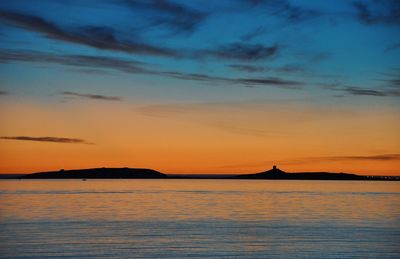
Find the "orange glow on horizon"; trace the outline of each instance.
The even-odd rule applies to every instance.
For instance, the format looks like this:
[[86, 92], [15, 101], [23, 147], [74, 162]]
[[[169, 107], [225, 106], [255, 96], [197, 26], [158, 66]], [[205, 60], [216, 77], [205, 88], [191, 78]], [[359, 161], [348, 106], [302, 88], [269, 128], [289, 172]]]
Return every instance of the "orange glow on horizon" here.
[[278, 106], [252, 104], [245, 104], [239, 107], [226, 105], [221, 106], [203, 105], [185, 107], [159, 107], [150, 111], [139, 106], [124, 104], [88, 105], [64, 103], [51, 106], [37, 103], [28, 103], [15, 105], [10, 103], [1, 107], [0, 115], [7, 124], [0, 126], [1, 136], [53, 136], [81, 138], [95, 145], [11, 140], [0, 140], [0, 173], [26, 173], [52, 170], [103, 167], [142, 167], [151, 168], [169, 174], [228, 174], [253, 173], [268, 170], [274, 163], [287, 172], [314, 171], [345, 172], [369, 175], [400, 175], [400, 157], [378, 158], [378, 154], [399, 154], [400, 144], [398, 133], [398, 116], [395, 112], [383, 109], [368, 113], [359, 108], [347, 115], [345, 109], [314, 109], [302, 104]]

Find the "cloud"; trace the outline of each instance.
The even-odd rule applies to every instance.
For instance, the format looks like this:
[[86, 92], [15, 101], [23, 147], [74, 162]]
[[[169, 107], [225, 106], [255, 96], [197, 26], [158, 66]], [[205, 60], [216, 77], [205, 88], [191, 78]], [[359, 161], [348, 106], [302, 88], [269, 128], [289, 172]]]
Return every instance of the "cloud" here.
[[400, 90], [400, 70], [398, 67], [397, 69], [393, 69], [388, 72], [384, 74], [385, 78], [379, 81], [382, 81], [387, 85], [385, 86], [393, 90]]
[[235, 79], [234, 83], [235, 82], [250, 86], [255, 85], [268, 85], [280, 88], [289, 89], [302, 89], [302, 86], [301, 88], [302, 83], [301, 82], [286, 80], [280, 78], [274, 77], [268, 77], [266, 78], [243, 78]]
[[365, 96], [388, 97], [395, 97], [400, 96], [400, 79], [387, 79], [385, 80], [380, 80], [388, 83], [386, 85], [382, 84], [372, 89], [370, 88], [363, 88], [363, 87], [343, 85], [338, 83], [332, 84], [320, 84], [324, 89], [343, 92], [355, 96]]
[[9, 95], [10, 93], [6, 91], [0, 90], [0, 96], [3, 95]]
[[356, 12], [355, 17], [361, 22], [366, 25], [374, 25], [378, 24], [391, 25], [400, 25], [400, 1], [396, 0], [377, 0], [373, 2], [372, 8], [368, 3], [360, 1], [356, 1], [352, 3], [352, 5]]
[[313, 64], [319, 63], [323, 61], [325, 61], [331, 58], [332, 54], [327, 52], [321, 52], [317, 53], [311, 53], [305, 56], [309, 56], [306, 58], [308, 59], [310, 63], [315, 63]]
[[145, 1], [137, 0], [124, 0], [120, 2], [122, 3], [130, 8], [136, 15], [138, 12], [149, 15], [148, 19], [150, 22], [148, 27], [157, 26], [163, 26], [168, 28], [175, 33], [192, 33], [196, 29], [199, 24], [205, 20], [208, 15], [207, 13], [196, 10], [182, 4], [179, 4], [175, 2], [164, 0], [149, 0]]
[[122, 98], [117, 96], [108, 96], [96, 94], [83, 94], [75, 92], [67, 91], [60, 93], [65, 96], [69, 96], [83, 98], [99, 100], [110, 101], [122, 101]]
[[288, 1], [282, 1], [281, 14], [284, 18], [285, 17], [287, 21], [293, 23], [297, 23], [303, 21], [312, 19], [320, 16], [322, 14], [321, 13], [315, 10], [308, 9], [298, 6], [293, 5]]
[[101, 56], [75, 55], [61, 55], [32, 51], [0, 50], [0, 62], [16, 62], [14, 61], [25, 62], [54, 63], [69, 66], [88, 68], [92, 68], [111, 69], [117, 71], [126, 73], [149, 74], [183, 80], [198, 81], [212, 83], [227, 83], [246, 87], [265, 86], [270, 86], [285, 89], [302, 89], [302, 82], [283, 79], [276, 77], [250, 78], [233, 78], [213, 76], [202, 74], [168, 71], [159, 71], [145, 68], [146, 64], [145, 63]]
[[397, 44], [393, 44], [386, 47], [384, 51], [387, 52], [399, 49], [400, 47], [400, 43], [395, 43]]
[[247, 33], [246, 33], [240, 37], [241, 40], [246, 42], [249, 41], [250, 41], [259, 36], [265, 33], [266, 31], [266, 29], [262, 26], [260, 26], [255, 29]]
[[376, 90], [370, 89], [365, 89], [358, 87], [346, 87], [342, 90], [353, 95], [361, 95], [378, 96], [387, 96], [388, 94], [383, 91]]
[[[213, 102], [176, 103], [158, 104], [151, 104], [138, 107], [136, 111], [143, 115], [158, 118], [178, 120], [210, 127], [230, 133], [258, 137], [263, 137], [267, 136], [276, 138], [289, 137], [290, 133], [293, 129], [287, 126], [288, 121], [293, 124], [300, 123], [305, 123], [309, 121], [314, 121], [321, 117], [327, 115], [311, 114], [308, 111], [312, 108], [298, 102], [300, 100], [286, 99], [274, 99], [255, 99], [231, 101]], [[260, 117], [269, 119], [263, 120], [256, 120]], [[274, 121], [275, 127], [271, 127], [271, 121]]]
[[315, 18], [320, 16], [321, 14], [319, 11], [307, 8], [292, 4], [289, 0], [246, 0], [247, 3], [253, 6], [257, 6], [257, 8], [265, 8], [269, 14], [280, 18], [284, 20], [289, 23], [297, 24], [297, 23]]
[[325, 162], [350, 161], [374, 161], [379, 162], [392, 161], [396, 161], [400, 160], [400, 154], [389, 154], [367, 155], [360, 155], [338, 156], [334, 156], [312, 157], [298, 158], [286, 160], [279, 160], [261, 161], [250, 163], [237, 164], [233, 165], [227, 165], [221, 166], [218, 168], [235, 168], [254, 167], [258, 167], [275, 164], [282, 165], [295, 165], [317, 163]]
[[400, 160], [400, 154], [382, 154], [378, 155], [362, 156], [338, 156], [326, 157], [322, 157], [322, 159], [337, 160], [377, 160], [381, 161], [396, 160]]
[[95, 144], [93, 143], [87, 142], [86, 140], [74, 138], [53, 137], [40, 137], [20, 136], [11, 136], [13, 137], [5, 136], [1, 136], [0, 139], [7, 140], [11, 140], [28, 141], [47, 142], [61, 143], [76, 144]]
[[356, 155], [336, 156], [332, 156], [314, 157], [302, 158], [285, 161], [282, 161], [281, 165], [282, 164], [298, 164], [313, 163], [320, 162], [341, 161], [395, 161], [400, 160], [400, 154], [379, 154], [377, 155]]
[[237, 124], [239, 123], [226, 122], [219, 120], [211, 120], [204, 122], [208, 125], [227, 132], [235, 134], [250, 136], [259, 137], [263, 137], [267, 136], [271, 134], [271, 132], [265, 129], [252, 127], [251, 126], [243, 125]]
[[261, 66], [251, 65], [233, 64], [232, 63], [229, 67], [235, 70], [243, 72], [250, 72], [248, 73], [261, 72], [268, 71], [269, 69], [265, 67]]
[[306, 71], [306, 70], [303, 66], [299, 65], [286, 65], [284, 66], [283, 66], [275, 68], [275, 69], [277, 72], [286, 73], [302, 73]]
[[273, 71], [279, 73], [284, 73], [288, 74], [297, 73], [302, 73], [306, 72], [306, 70], [303, 66], [297, 65], [286, 65], [278, 67], [270, 67], [253, 65], [241, 64], [231, 64], [227, 66], [237, 71], [244, 72], [252, 73], [261, 72]]
[[0, 10], [0, 20], [2, 20], [29, 31], [37, 32], [51, 39], [88, 46], [103, 50], [118, 51], [134, 54], [161, 56], [176, 57], [177, 53], [171, 50], [151, 45], [146, 43], [140, 42], [125, 41], [119, 40], [112, 28], [105, 26], [85, 26], [68, 30], [37, 16], [14, 12]]
[[93, 75], [111, 75], [113, 74], [109, 71], [103, 69], [97, 68], [69, 68], [71, 69], [66, 69], [66, 71], [71, 72], [76, 72], [84, 74]]
[[253, 78], [231, 78], [211, 76], [201, 74], [173, 72], [164, 72], [163, 74], [167, 75], [167, 76], [179, 79], [195, 81], [209, 82], [222, 83], [227, 83], [245, 86], [245, 87], [264, 86], [270, 86], [284, 89], [288, 89], [297, 90], [302, 89], [303, 83], [298, 81], [293, 81], [275, 77]]
[[238, 43], [233, 43], [219, 46], [217, 49], [199, 51], [194, 55], [201, 58], [204, 57], [212, 57], [222, 59], [250, 61], [262, 60], [266, 59], [271, 58], [277, 55], [281, 47], [276, 44], [270, 46], [266, 46], [261, 44], [251, 44], [236, 42]]
[[17, 61], [24, 62], [55, 63], [64, 65], [88, 68], [100, 68], [111, 69], [123, 72], [132, 73], [151, 73], [143, 67], [144, 63], [136, 61], [130, 61], [121, 59], [102, 56], [76, 55], [60, 55], [41, 52], [31, 51], [21, 51], [9, 50], [5, 50], [0, 50], [0, 62], [6, 63], [7, 62], [13, 62]]
[[[275, 131], [277, 129], [265, 129], [258, 124], [256, 125], [249, 123], [245, 123], [241, 120], [224, 115], [222, 115], [220, 111], [231, 110], [231, 114], [235, 113], [237, 110], [250, 109], [261, 105], [255, 101], [248, 102], [244, 101], [245, 102], [218, 102], [196, 103], [163, 104], [140, 106], [138, 112], [146, 116], [161, 118], [171, 118], [202, 125], [218, 129], [229, 133], [257, 137], [262, 137], [271, 134], [271, 131]], [[208, 113], [204, 113], [207, 109]]]

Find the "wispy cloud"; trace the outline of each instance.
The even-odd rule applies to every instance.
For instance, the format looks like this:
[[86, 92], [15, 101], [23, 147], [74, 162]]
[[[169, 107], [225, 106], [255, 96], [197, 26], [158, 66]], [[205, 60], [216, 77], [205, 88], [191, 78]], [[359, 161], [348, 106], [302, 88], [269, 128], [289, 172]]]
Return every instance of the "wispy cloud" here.
[[231, 60], [235, 60], [250, 61], [261, 60], [271, 58], [277, 55], [281, 47], [276, 44], [268, 46], [260, 44], [250, 44], [237, 42], [234, 43], [222, 45], [214, 49], [199, 51], [195, 53], [195, 57], [203, 58], [204, 57], [210, 57], [226, 59]]
[[266, 31], [265, 27], [261, 26], [260, 26], [255, 29], [246, 33], [240, 37], [241, 40], [246, 42], [249, 41], [250, 41], [259, 36], [263, 35]]
[[174, 33], [191, 33], [195, 31], [199, 24], [205, 20], [208, 15], [207, 13], [193, 9], [183, 4], [178, 3], [166, 0], [149, 0], [145, 1], [135, 0], [122, 0], [121, 3], [130, 8], [135, 14], [135, 15], [139, 12], [148, 14], [148, 18], [149, 22], [147, 28], [157, 26], [163, 26], [169, 29]]
[[285, 65], [280, 67], [275, 68], [275, 71], [283, 73], [302, 73], [306, 72], [306, 68], [300, 65]]
[[305, 67], [298, 65], [287, 65], [276, 67], [271, 67], [254, 65], [240, 64], [231, 64], [227, 66], [237, 71], [252, 73], [262, 72], [273, 71], [279, 73], [284, 73], [288, 74], [297, 73], [302, 73], [306, 72], [306, 71]]
[[219, 120], [210, 120], [206, 122], [204, 122], [208, 125], [224, 131], [230, 133], [248, 136], [259, 137], [263, 137], [267, 136], [271, 134], [271, 130], [244, 125], [236, 124], [237, 123], [226, 122]]
[[0, 10], [0, 19], [14, 25], [22, 28], [26, 30], [36, 32], [41, 34], [48, 38], [76, 44], [84, 45], [104, 50], [119, 51], [129, 53], [146, 55], [177, 57], [177, 53], [172, 50], [165, 48], [154, 46], [143, 42], [123, 41], [119, 39], [111, 27], [103, 26], [82, 26], [78, 28], [67, 29], [46, 20], [41, 17], [37, 16], [14, 12], [4, 10]]
[[247, 87], [263, 86], [267, 86], [285, 89], [297, 90], [302, 89], [303, 83], [299, 81], [289, 80], [277, 77], [267, 77], [255, 78], [251, 77], [245, 78], [233, 78], [205, 75], [207, 74], [200, 74], [180, 72], [170, 71], [161, 71], [147, 68], [145, 63], [101, 56], [75, 55], [59, 55], [47, 53], [31, 51], [0, 50], [0, 62], [16, 62], [14, 61], [25, 62], [54, 63], [69, 66], [88, 68], [94, 68], [111, 69], [117, 71], [128, 73], [148, 74], [168, 77], [171, 78], [185, 80], [206, 82], [215, 84], [224, 83]]
[[93, 143], [87, 142], [86, 140], [75, 138], [54, 137], [40, 137], [22, 136], [1, 136], [0, 139], [7, 140], [27, 141], [47, 142], [61, 143], [74, 144], [95, 144]]
[[343, 90], [344, 91], [350, 94], [355, 95], [361, 95], [378, 96], [386, 96], [389, 94], [384, 91], [370, 89], [366, 89], [358, 87], [348, 86], [349, 87], [344, 87]]
[[369, 25], [381, 24], [388, 25], [400, 25], [400, 2], [396, 0], [375, 0], [372, 6], [366, 2], [360, 1], [356, 1], [352, 3], [353, 6], [356, 12], [355, 16], [358, 20], [364, 24]]
[[75, 55], [60, 55], [48, 53], [33, 51], [19, 51], [3, 49], [4, 50], [0, 50], [0, 62], [6, 63], [7, 62], [13, 62], [17, 61], [28, 62], [51, 63], [62, 64], [62, 65], [89, 68], [98, 68], [111, 69], [123, 72], [134, 73], [150, 73], [147, 69], [143, 68], [144, 63], [136, 61], [119, 59], [120, 58], [114, 58], [103, 56]]
[[400, 154], [394, 153], [396, 154], [389, 154], [367, 155], [355, 155], [333, 156], [311, 157], [310, 157], [294, 159], [292, 160], [282, 161], [281, 164], [300, 164], [317, 163], [319, 162], [350, 161], [395, 161], [400, 160]]
[[400, 47], [400, 43], [398, 43], [390, 45], [385, 48], [385, 52], [387, 52], [399, 49]]
[[[306, 115], [307, 107], [297, 107], [297, 101], [292, 100], [258, 99], [245, 100], [218, 102], [180, 103], [159, 104], [147, 105], [138, 107], [137, 112], [143, 115], [152, 117], [177, 120], [198, 124], [218, 129], [229, 133], [257, 137], [273, 136], [278, 137], [287, 137], [287, 132], [288, 128], [284, 126], [287, 121], [294, 123], [307, 121], [317, 119], [318, 114], [314, 116]], [[279, 123], [275, 120], [277, 127], [270, 127], [269, 121], [277, 115], [275, 114], [281, 114], [281, 118], [285, 118], [283, 123]], [[253, 120], [260, 115], [270, 119], [268, 120]], [[289, 114], [287, 110], [295, 112]]]
[[256, 6], [259, 8], [264, 8], [271, 15], [275, 16], [284, 20], [288, 23], [292, 23], [295, 24], [304, 21], [313, 19], [317, 17], [321, 16], [321, 12], [293, 4], [288, 0], [247, 0], [245, 1], [251, 5]]
[[269, 69], [263, 66], [250, 65], [238, 64], [230, 64], [229, 67], [235, 70], [243, 72], [247, 72], [251, 73], [260, 72], [268, 71]]
[[2, 90], [0, 90], [0, 96], [3, 95], [9, 95], [9, 92]]
[[395, 90], [400, 91], [400, 68], [396, 68], [398, 69], [392, 69], [387, 72], [383, 74], [386, 77], [380, 80], [380, 81], [384, 82], [386, 86], [387, 87], [393, 90]]
[[325, 157], [321, 157], [321, 159], [338, 160], [386, 160], [384, 161], [391, 160], [400, 160], [400, 154], [382, 154], [378, 155], [360, 156], [339, 156]]
[[365, 96], [388, 97], [396, 97], [400, 96], [400, 80], [395, 78], [390, 78], [392, 79], [388, 79], [380, 80], [386, 82], [386, 84], [380, 84], [373, 88], [368, 88], [356, 86], [351, 86], [337, 83], [331, 84], [321, 84], [321, 87], [328, 90], [337, 91], [349, 94], [355, 96]]
[[[232, 109], [233, 112], [236, 106], [245, 107], [251, 103], [241, 102], [237, 102], [215, 103], [211, 102], [209, 103], [197, 103], [175, 104], [169, 104], [147, 105], [139, 108], [138, 112], [146, 116], [161, 118], [171, 119], [171, 118], [193, 123], [199, 124], [218, 129], [232, 134], [236, 134], [257, 137], [264, 137], [271, 133], [275, 129], [266, 129], [255, 124], [250, 125], [245, 123], [227, 119], [225, 118], [221, 119], [218, 114], [219, 114], [221, 110]], [[212, 111], [209, 115], [202, 115], [205, 109]]]
[[268, 85], [280, 88], [287, 89], [297, 90], [302, 89], [302, 87], [303, 83], [297, 81], [285, 80], [281, 78], [275, 77], [268, 77], [266, 78], [243, 78], [235, 79], [234, 83], [235, 82], [250, 86], [255, 85]]
[[297, 90], [302, 89], [303, 83], [298, 81], [286, 80], [281, 78], [275, 77], [253, 78], [231, 78], [211, 76], [206, 75], [202, 74], [195, 74], [175, 72], [164, 72], [163, 74], [167, 75], [171, 77], [186, 80], [208, 82], [223, 83], [227, 83], [245, 86], [245, 87], [266, 86], [270, 86], [285, 89]]
[[95, 94], [84, 94], [75, 92], [67, 91], [60, 93], [65, 96], [69, 96], [82, 98], [99, 100], [108, 101], [122, 101], [122, 98], [117, 96], [110, 96]]
[[282, 165], [296, 165], [328, 162], [353, 161], [374, 161], [379, 162], [396, 161], [400, 160], [400, 154], [395, 153], [393, 154], [389, 154], [367, 155], [358, 155], [336, 156], [309, 157], [289, 159], [290, 160], [269, 160], [253, 162], [240, 164], [234, 164], [221, 166], [218, 168], [238, 168], [255, 167], [268, 166], [273, 164]]

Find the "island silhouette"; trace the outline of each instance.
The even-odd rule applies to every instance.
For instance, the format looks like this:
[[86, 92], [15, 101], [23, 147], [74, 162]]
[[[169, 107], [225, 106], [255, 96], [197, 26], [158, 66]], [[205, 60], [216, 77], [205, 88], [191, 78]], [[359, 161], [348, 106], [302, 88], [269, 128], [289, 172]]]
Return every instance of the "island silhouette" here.
[[364, 176], [355, 174], [347, 173], [319, 172], [302, 172], [290, 173], [280, 170], [276, 165], [270, 170], [258, 173], [235, 175], [168, 175], [152, 169], [142, 168], [94, 168], [88, 169], [66, 170], [62, 169], [58, 171], [41, 172], [23, 175], [19, 175], [13, 178], [26, 179], [230, 179], [269, 180], [396, 180], [400, 180], [400, 176]]
[[236, 178], [245, 179], [287, 179], [310, 180], [366, 180], [370, 179], [369, 176], [363, 176], [354, 174], [346, 173], [341, 173], [319, 172], [308, 172], [288, 173], [283, 171], [279, 169], [274, 165], [272, 169], [264, 172], [252, 174], [245, 174], [236, 176]]
[[140, 168], [106, 168], [101, 168], [82, 169], [74, 170], [66, 170], [43, 172], [36, 173], [25, 175], [18, 178], [35, 179], [152, 179], [167, 178], [167, 175], [152, 169]]

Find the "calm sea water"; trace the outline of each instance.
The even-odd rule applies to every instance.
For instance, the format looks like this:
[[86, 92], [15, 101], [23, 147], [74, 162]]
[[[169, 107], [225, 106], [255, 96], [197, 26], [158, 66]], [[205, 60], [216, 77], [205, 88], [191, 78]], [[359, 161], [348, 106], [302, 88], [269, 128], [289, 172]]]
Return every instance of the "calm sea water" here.
[[247, 258], [400, 258], [400, 182], [314, 181], [262, 181], [240, 180], [26, 180], [20, 181], [2, 180], [0, 184], [0, 258], [89, 257], [118, 258], [122, 257], [153, 258], [165, 257], [178, 258], [182, 257]]

